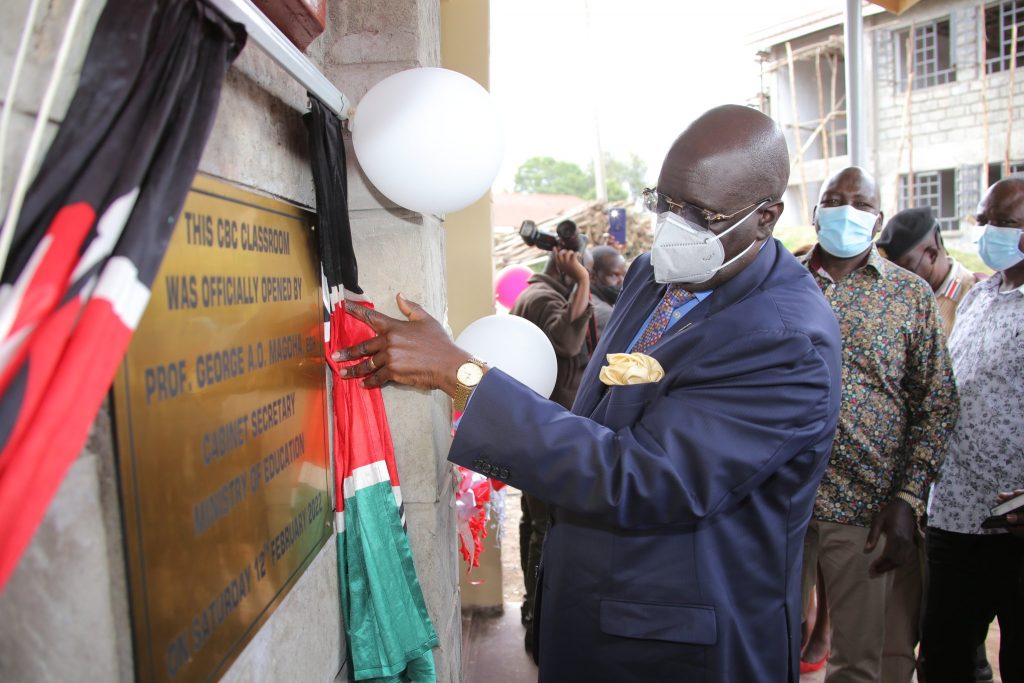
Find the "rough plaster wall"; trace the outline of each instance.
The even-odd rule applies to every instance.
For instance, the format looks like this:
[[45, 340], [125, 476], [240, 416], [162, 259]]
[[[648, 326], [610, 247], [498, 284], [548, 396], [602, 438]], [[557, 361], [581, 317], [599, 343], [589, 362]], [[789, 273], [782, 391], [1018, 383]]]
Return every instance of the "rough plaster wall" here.
[[[122, 543], [110, 426], [106, 411], [99, 416], [88, 446], [72, 467], [22, 563], [0, 601], [0, 680], [132, 680], [132, 662]], [[450, 440], [450, 409], [445, 397], [390, 387], [384, 391], [405, 498], [411, 544], [429, 610], [443, 645], [435, 652], [440, 681], [460, 680], [461, 643], [451, 466], [444, 460]], [[306, 107], [306, 92], [250, 43], [226, 78], [220, 109], [199, 169], [249, 188], [309, 207], [315, 202], [301, 117]], [[355, 104], [376, 81], [405, 68], [439, 64], [439, 0], [329, 1], [327, 30], [306, 53]], [[349, 185], [355, 246], [363, 286], [384, 312], [398, 316], [393, 294], [400, 291], [443, 320], [446, 304], [442, 223], [439, 218], [410, 213], [386, 200], [364, 178], [349, 147]], [[330, 541], [224, 678], [233, 681], [333, 680], [341, 668], [344, 649], [338, 614], [336, 551]], [[10, 144], [3, 157], [5, 198], [22, 159], [25, 139], [41, 95], [71, 0], [52, 0], [38, 23], [24, 86], [16, 101]], [[28, 0], [0, 3], [0, 91], [5, 88]], [[53, 115], [50, 136], [62, 118], [102, 1], [92, 0], [72, 55], [72, 65]]]
[[54, 502], [0, 599], [0, 681], [41, 681], [82, 680], [85, 671], [89, 680], [126, 681], [132, 678], [131, 643], [121, 529], [118, 513], [118, 493], [108, 406], [104, 406], [95, 422], [86, 445], [59, 488]]

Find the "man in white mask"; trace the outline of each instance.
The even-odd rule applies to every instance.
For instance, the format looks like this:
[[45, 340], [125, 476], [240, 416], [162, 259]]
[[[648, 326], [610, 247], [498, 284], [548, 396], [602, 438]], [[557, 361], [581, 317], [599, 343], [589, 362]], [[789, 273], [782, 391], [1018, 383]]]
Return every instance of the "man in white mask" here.
[[552, 513], [538, 580], [537, 643], [540, 681], [708, 681], [798, 681], [801, 544], [834, 432], [840, 397], [840, 337], [835, 319], [809, 273], [772, 237], [789, 175], [788, 152], [781, 128], [761, 113], [743, 106], [724, 106], [701, 115], [674, 142], [663, 163], [657, 188], [646, 194], [660, 224], [653, 254], [635, 259], [570, 411], [540, 396], [496, 368], [479, 367], [420, 306], [397, 298], [406, 322], [358, 307], [353, 309], [379, 336], [339, 354], [339, 360], [359, 360], [346, 374], [376, 386], [389, 381], [446, 391], [464, 411], [448, 459], [496, 478], [548, 502]]
[[958, 413], [957, 395], [948, 354], [933, 293], [925, 281], [881, 257], [872, 242], [882, 225], [878, 188], [873, 178], [859, 167], [842, 170], [826, 182], [813, 215], [819, 243], [802, 259], [831, 304], [843, 335], [843, 401], [828, 467], [823, 478], [805, 544], [805, 598], [813, 586], [816, 565], [822, 573], [831, 624], [831, 652], [826, 679], [829, 683], [869, 681], [909, 683], [914, 672], [921, 596], [920, 569], [915, 546], [920, 540], [918, 522]]

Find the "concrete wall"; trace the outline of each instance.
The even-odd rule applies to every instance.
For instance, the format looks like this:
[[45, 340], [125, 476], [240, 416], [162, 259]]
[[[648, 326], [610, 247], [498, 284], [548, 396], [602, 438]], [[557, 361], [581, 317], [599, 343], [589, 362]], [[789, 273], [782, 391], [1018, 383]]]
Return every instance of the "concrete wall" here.
[[[970, 0], [924, 0], [899, 16], [887, 12], [865, 18], [865, 67], [870, 169], [874, 172], [882, 190], [882, 210], [889, 216], [897, 210], [899, 174], [956, 169], [955, 205], [960, 216], [970, 215], [985, 185], [979, 166], [1001, 163], [1008, 149], [1011, 160], [1024, 160], [1024, 125], [1009, 123], [1019, 121], [1024, 101], [1024, 69], [1018, 69], [1014, 79], [1012, 108], [1010, 100], [1010, 75], [1009, 70], [983, 76], [980, 45], [985, 31], [977, 3]], [[949, 19], [957, 79], [949, 83], [912, 89], [909, 97], [898, 85], [896, 34], [915, 25]], [[806, 160], [805, 171], [809, 186], [848, 164], [848, 156], [827, 160]], [[788, 72], [784, 67], [776, 72], [774, 113], [783, 122], [791, 118], [788, 96]], [[825, 40], [829, 34], [842, 36], [842, 25], [793, 40], [794, 49]], [[817, 95], [814, 78], [798, 79], [797, 87], [806, 99]], [[772, 59], [784, 58], [784, 44], [771, 48]], [[795, 166], [791, 175], [791, 191], [800, 176]], [[987, 107], [988, 135], [986, 139], [984, 122]], [[905, 134], [909, 120], [911, 135]]]
[[[492, 242], [492, 198], [489, 192], [473, 205], [445, 217], [448, 304], [448, 317], [452, 332], [456, 336], [472, 322], [495, 312], [494, 304]], [[467, 75], [485, 87], [489, 87], [489, 5], [478, 0], [441, 0], [441, 46], [443, 66]], [[460, 588], [463, 607], [501, 610], [503, 600], [500, 545], [497, 541], [499, 532], [492, 517], [478, 567], [470, 573], [466, 561], [460, 560]]]
[[[0, 600], [0, 681], [88, 680], [127, 681], [134, 677], [114, 455], [107, 411], [98, 417], [90, 441], [71, 469], [24, 558]], [[383, 391], [395, 442], [413, 552], [429, 610], [442, 644], [435, 653], [440, 681], [460, 680], [461, 643], [451, 466], [444, 460], [450, 440], [450, 403], [445, 396], [389, 387]], [[250, 43], [227, 76], [217, 119], [199, 169], [237, 184], [305, 206], [313, 206], [314, 196], [301, 117], [306, 105], [305, 91]], [[379, 79], [408, 67], [439, 64], [439, 0], [349, 0], [328, 2], [328, 29], [306, 53], [354, 103]], [[442, 318], [446, 308], [444, 236], [440, 220], [399, 209], [368, 185], [349, 147], [351, 214], [362, 285], [385, 313], [398, 315], [393, 296], [400, 291]], [[332, 681], [340, 672], [345, 654], [338, 607], [336, 550], [330, 541], [223, 678], [230, 681]], [[52, 0], [35, 28], [29, 75], [17, 101], [13, 143], [4, 152], [5, 196], [23, 156], [23, 146], [71, 1]], [[0, 91], [4, 88], [27, 8], [28, 0], [0, 3]], [[63, 117], [101, 0], [93, 0], [75, 44], [74, 58], [58, 110], [51, 117], [56, 125]]]
[[[930, 171], [1001, 162], [1007, 147], [1007, 129], [1011, 118], [1018, 121], [1009, 141], [1010, 159], [1024, 159], [1024, 127], [1018, 124], [1024, 103], [1024, 70], [1018, 68], [1015, 78], [1012, 111], [1009, 102], [1010, 72], [1005, 71], [982, 76], [980, 41], [983, 35], [983, 26], [977, 2], [925, 2], [898, 17], [888, 15], [871, 33], [877, 67], [874, 72], [877, 107], [875, 111], [877, 174], [883, 188], [883, 205], [886, 212], [895, 212], [896, 187], [899, 173]], [[899, 91], [895, 77], [896, 46], [893, 34], [910, 26], [948, 18], [951, 23], [952, 38], [955, 42], [956, 81], [911, 91], [908, 106], [906, 93]], [[906, 140], [903, 133], [903, 123], [908, 107], [912, 123], [912, 137]], [[987, 102], [988, 136], [985, 140], [983, 118]], [[972, 213], [974, 206], [960, 207], [960, 216]], [[972, 194], [976, 198], [982, 189], [979, 185]], [[902, 143], [903, 157], [897, 158]]]

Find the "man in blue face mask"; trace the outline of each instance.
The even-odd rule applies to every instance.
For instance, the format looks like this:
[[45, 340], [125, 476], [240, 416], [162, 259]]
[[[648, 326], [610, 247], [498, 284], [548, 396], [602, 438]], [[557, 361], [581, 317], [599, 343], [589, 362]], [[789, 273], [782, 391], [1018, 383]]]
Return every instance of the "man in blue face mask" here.
[[960, 303], [949, 346], [960, 390], [961, 412], [931, 498], [927, 537], [929, 581], [925, 603], [922, 643], [924, 669], [929, 683], [971, 680], [975, 649], [984, 642], [991, 620], [998, 617], [1000, 628], [999, 670], [1003, 681], [1024, 681], [1024, 593], [1021, 588], [1024, 559], [1024, 541], [1007, 534], [1008, 528], [983, 526], [1001, 493], [1024, 488], [1024, 215], [1024, 178], [1007, 178], [990, 187], [978, 208], [977, 223], [985, 229], [978, 248], [984, 262], [998, 272], [973, 287]]
[[[828, 597], [832, 639], [827, 681], [910, 681], [915, 668], [920, 582], [915, 544], [919, 542], [918, 519], [924, 512], [927, 495], [958, 413], [957, 395], [934, 296], [925, 281], [880, 257], [872, 241], [883, 221], [875, 179], [858, 167], [842, 170], [826, 182], [813, 215], [819, 242], [803, 259], [837, 315], [843, 337], [843, 401], [829, 465], [822, 480], [805, 544], [805, 596], [813, 585], [817, 563]], [[901, 586], [905, 573], [912, 587]]]

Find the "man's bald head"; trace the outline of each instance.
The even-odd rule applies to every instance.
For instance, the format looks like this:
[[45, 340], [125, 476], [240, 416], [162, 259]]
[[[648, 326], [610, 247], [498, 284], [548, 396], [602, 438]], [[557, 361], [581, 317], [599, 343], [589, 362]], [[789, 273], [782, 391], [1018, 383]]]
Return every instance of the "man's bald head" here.
[[659, 179], [659, 190], [671, 197], [706, 208], [726, 213], [767, 197], [778, 200], [786, 190], [789, 176], [789, 153], [782, 130], [774, 121], [757, 110], [737, 105], [724, 105], [710, 110], [691, 123], [676, 139], [666, 157]]
[[1001, 203], [1007, 203], [1011, 204], [1024, 202], [1024, 178], [1016, 176], [1008, 178], [1004, 178], [994, 183], [988, 188], [982, 201], [990, 199], [997, 200]]
[[755, 260], [760, 252], [759, 245], [771, 238], [772, 232], [784, 207], [781, 198], [786, 189], [789, 176], [788, 150], [781, 128], [772, 120], [758, 111], [738, 105], [725, 105], [710, 110], [692, 122], [674, 142], [664, 160], [658, 180], [659, 205], [673, 206], [672, 211], [720, 236], [726, 264], [707, 281], [686, 286], [692, 291], [713, 289], [735, 276]]
[[592, 248], [591, 253], [593, 260], [593, 271], [596, 273], [607, 271], [623, 258], [620, 252], [612, 246], [602, 245]]
[[[1018, 177], [1009, 177], [996, 182], [988, 189], [979, 206], [978, 216], [980, 224], [992, 223], [1000, 225], [999, 221], [993, 219], [1007, 217], [1003, 220], [1012, 220], [1011, 215], [1024, 211], [1024, 178]], [[987, 217], [987, 213], [993, 214], [992, 218]], [[982, 222], [981, 218], [988, 218]], [[1020, 224], [1014, 223], [1015, 227]]]
[[[878, 214], [880, 207], [880, 193], [877, 183], [872, 175], [862, 168], [853, 166], [841, 170], [828, 179], [822, 187], [819, 197], [819, 205], [827, 194], [840, 188], [847, 188], [853, 193], [862, 197], [868, 201], [874, 213]], [[859, 206], [852, 204], [856, 209], [869, 210], [864, 206]]]

